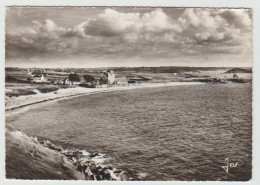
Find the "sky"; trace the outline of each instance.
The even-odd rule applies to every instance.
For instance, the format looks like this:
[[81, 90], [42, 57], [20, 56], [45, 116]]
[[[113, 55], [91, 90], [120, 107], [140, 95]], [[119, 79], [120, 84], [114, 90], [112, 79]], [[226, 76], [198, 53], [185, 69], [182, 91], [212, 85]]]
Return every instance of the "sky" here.
[[169, 66], [230, 67], [252, 67], [253, 63], [252, 30], [252, 9], [196, 8], [177, 8], [111, 7], [6, 7], [6, 59], [5, 63], [7, 67], [74, 67], [78, 68], [109, 67]]

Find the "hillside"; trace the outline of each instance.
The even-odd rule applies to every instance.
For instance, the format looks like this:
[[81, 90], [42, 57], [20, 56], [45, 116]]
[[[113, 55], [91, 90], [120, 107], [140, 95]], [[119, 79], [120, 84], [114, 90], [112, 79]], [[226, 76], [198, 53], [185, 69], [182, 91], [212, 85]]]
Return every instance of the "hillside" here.
[[238, 68], [235, 68], [231, 69], [225, 72], [226, 73], [252, 73], [252, 69], [247, 69], [249, 70], [246, 69]]

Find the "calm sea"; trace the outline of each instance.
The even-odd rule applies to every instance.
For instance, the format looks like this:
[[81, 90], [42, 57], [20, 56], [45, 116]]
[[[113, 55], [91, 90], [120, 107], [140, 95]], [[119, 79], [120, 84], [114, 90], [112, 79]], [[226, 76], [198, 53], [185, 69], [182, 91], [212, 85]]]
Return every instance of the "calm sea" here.
[[[54, 143], [69, 148], [76, 148], [103, 153], [110, 157], [109, 163], [117, 168], [122, 169], [129, 179], [158, 180], [247, 180], [251, 179], [252, 157], [252, 89], [251, 84], [203, 84], [199, 85], [189, 85], [139, 89], [135, 90], [101, 93], [68, 99], [41, 105], [21, 114], [15, 114], [6, 118], [7, 122], [31, 136], [48, 139]], [[221, 167], [226, 165], [225, 158], [229, 158], [229, 163], [237, 164], [236, 168], [230, 164], [228, 173]]]

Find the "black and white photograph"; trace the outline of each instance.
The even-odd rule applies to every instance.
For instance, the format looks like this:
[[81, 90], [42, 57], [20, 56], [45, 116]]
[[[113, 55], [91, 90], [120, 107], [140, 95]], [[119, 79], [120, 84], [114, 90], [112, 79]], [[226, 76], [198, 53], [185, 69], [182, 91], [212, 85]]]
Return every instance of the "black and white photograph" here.
[[246, 182], [252, 180], [253, 150], [253, 100], [253, 9], [245, 7], [178, 7], [126, 6], [5, 6], [5, 72], [4, 76], [5, 106], [5, 179], [43, 180], [125, 181], [241, 181]]

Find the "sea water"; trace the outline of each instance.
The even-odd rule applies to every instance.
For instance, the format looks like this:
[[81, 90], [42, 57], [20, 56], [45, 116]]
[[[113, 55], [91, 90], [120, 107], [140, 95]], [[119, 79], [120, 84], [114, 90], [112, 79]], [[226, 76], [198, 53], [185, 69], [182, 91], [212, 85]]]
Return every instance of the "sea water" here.
[[[247, 180], [251, 179], [252, 157], [252, 84], [201, 84], [199, 85], [191, 85], [160, 87], [100, 93], [78, 97], [40, 105], [20, 114], [16, 114], [6, 117], [6, 122], [30, 136], [46, 139], [65, 148], [73, 148], [102, 153], [109, 157], [108, 164], [123, 170], [128, 180]], [[224, 165], [229, 167], [228, 173], [223, 167]], [[237, 165], [232, 167], [231, 163]]]

